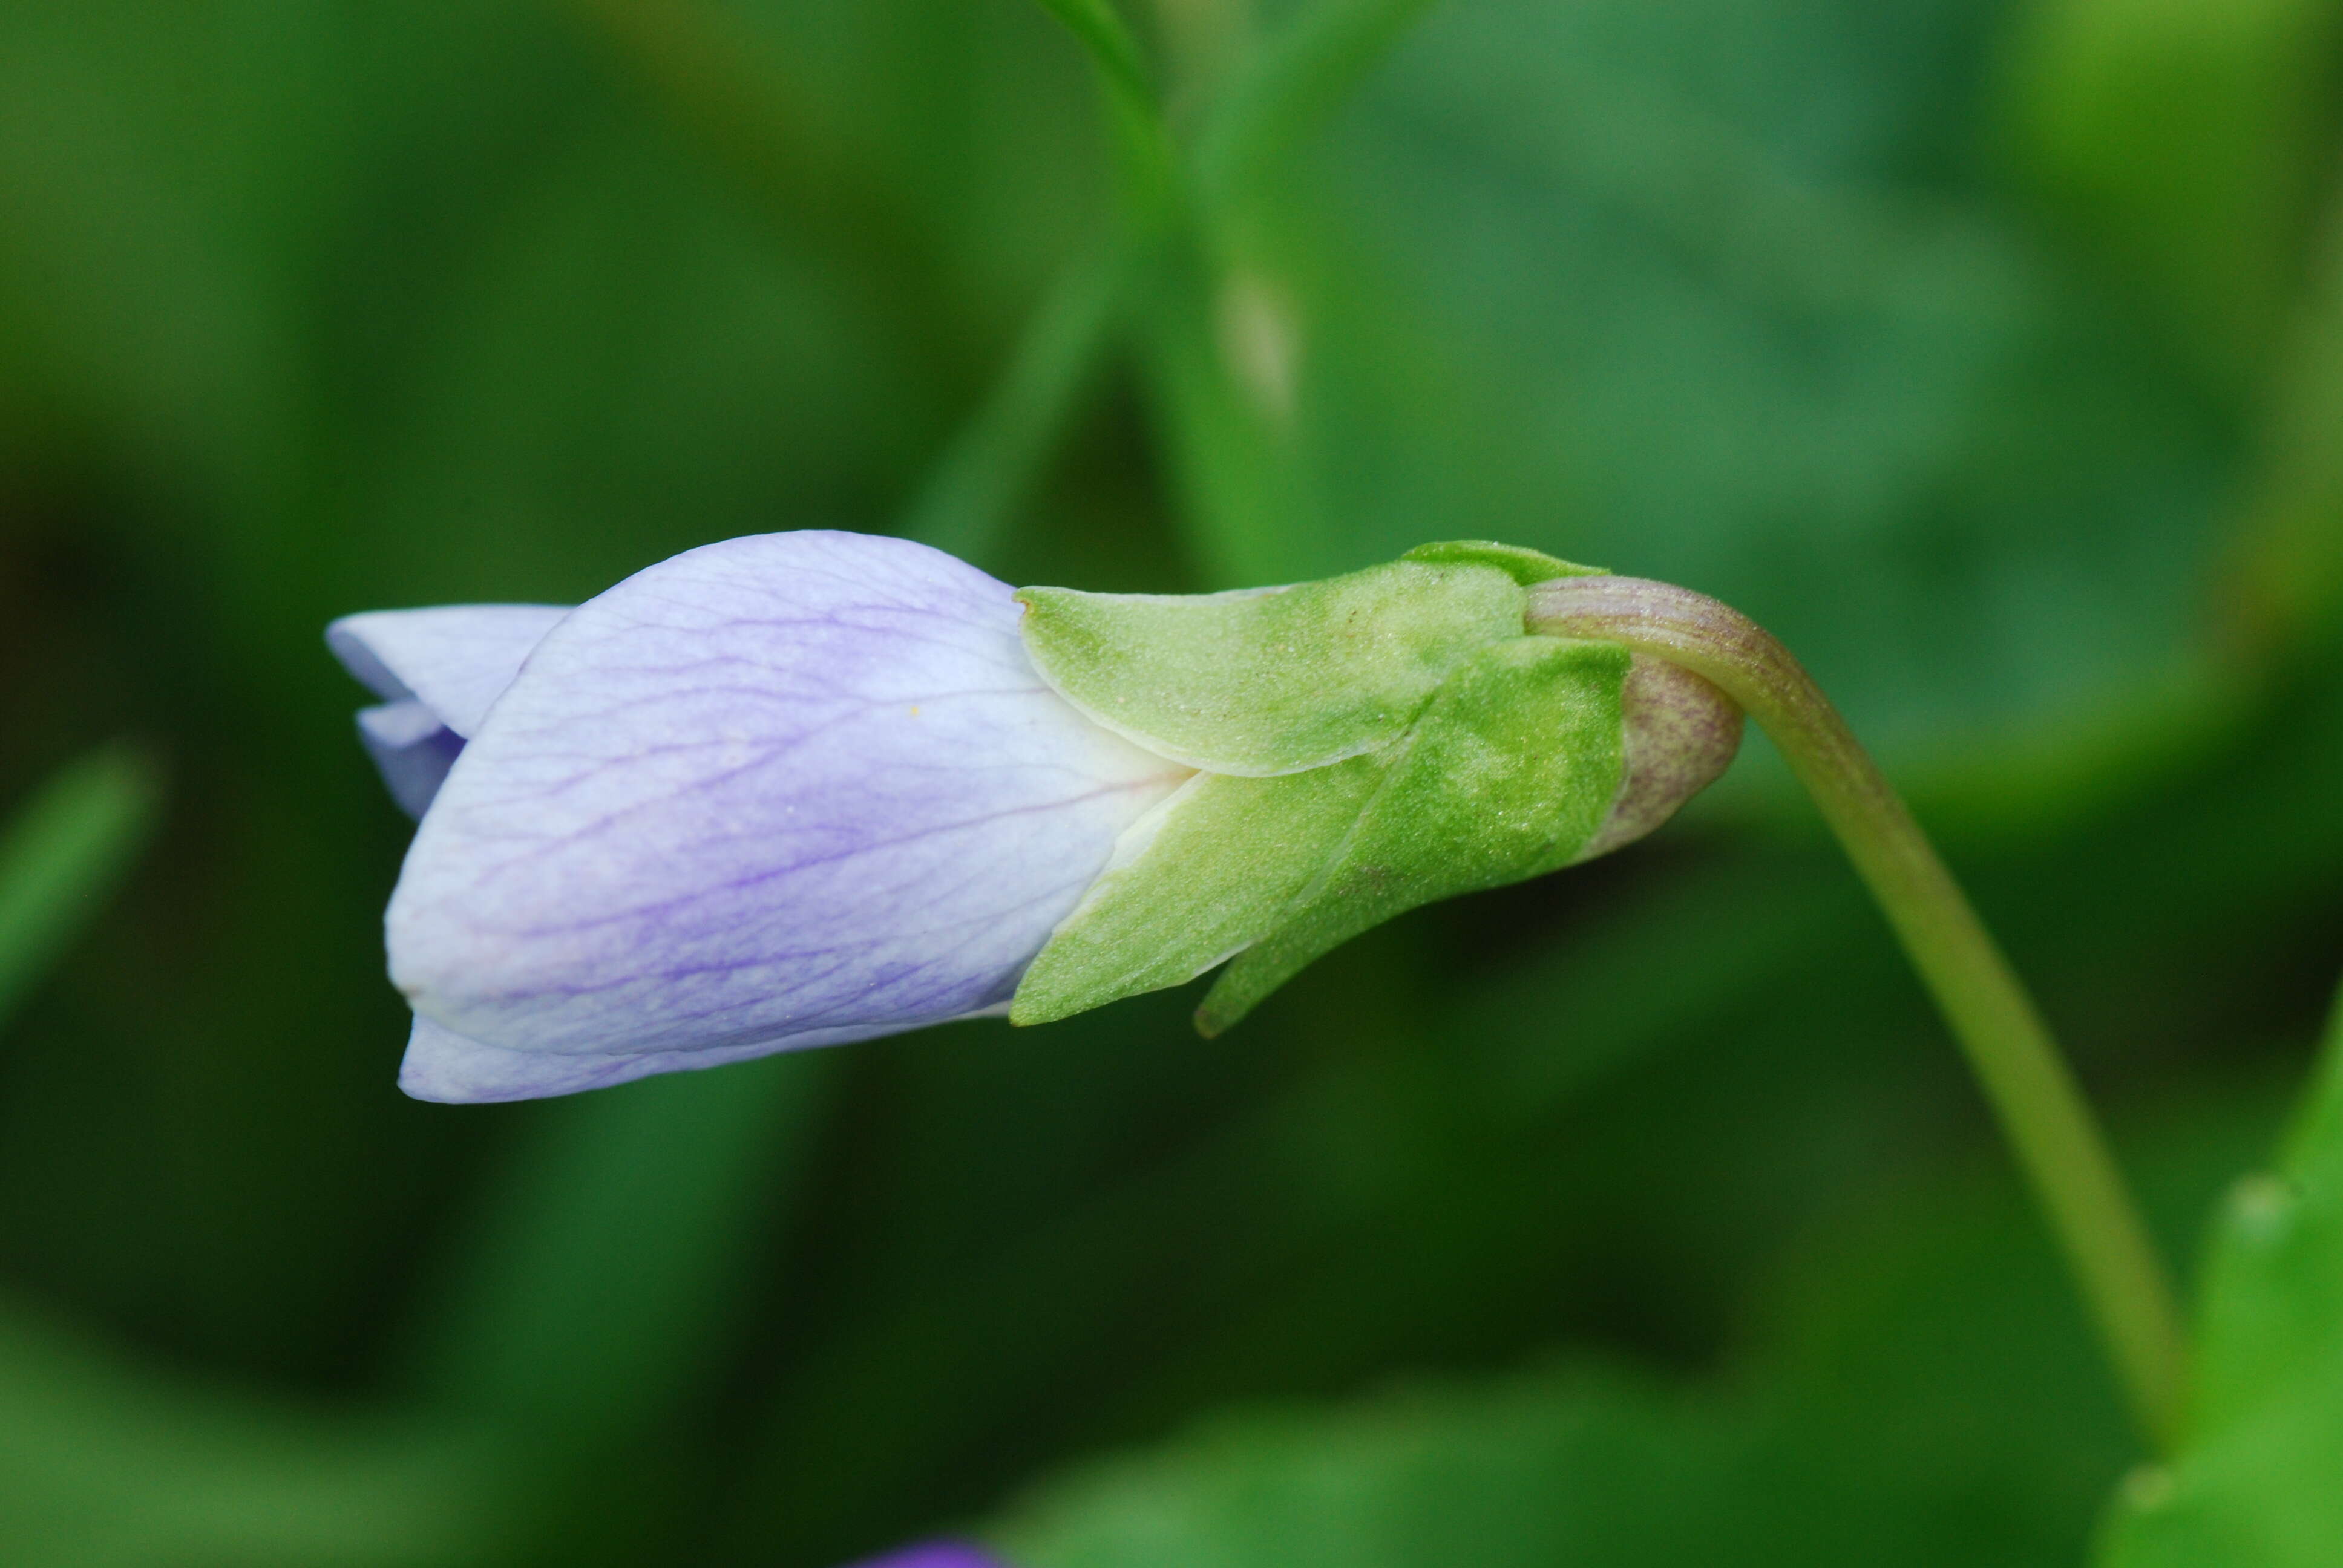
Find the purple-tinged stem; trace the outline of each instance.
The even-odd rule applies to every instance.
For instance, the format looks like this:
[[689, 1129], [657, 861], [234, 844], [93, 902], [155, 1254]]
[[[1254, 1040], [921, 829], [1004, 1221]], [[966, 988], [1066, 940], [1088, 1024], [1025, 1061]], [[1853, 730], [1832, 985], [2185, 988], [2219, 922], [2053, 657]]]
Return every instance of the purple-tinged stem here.
[[1765, 728], [1807, 789], [1883, 910], [1967, 1057], [2060, 1243], [2139, 1425], [2154, 1446], [2167, 1452], [2180, 1436], [2187, 1391], [2187, 1350], [2182, 1321], [2162, 1264], [2086, 1100], [2031, 999], [1908, 809], [1804, 668], [1775, 638], [1735, 609], [1692, 591], [1645, 578], [1597, 576], [1554, 579], [1532, 588], [1528, 629], [1550, 635], [1606, 639], [1679, 664], [1718, 686]]

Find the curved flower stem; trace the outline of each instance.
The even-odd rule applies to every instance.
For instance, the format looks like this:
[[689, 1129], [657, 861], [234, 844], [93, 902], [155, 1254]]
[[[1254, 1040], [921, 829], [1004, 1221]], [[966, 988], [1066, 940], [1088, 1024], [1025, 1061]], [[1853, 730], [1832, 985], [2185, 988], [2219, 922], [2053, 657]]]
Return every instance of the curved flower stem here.
[[2154, 1446], [2167, 1452], [2179, 1436], [2186, 1394], [2187, 1352], [2180, 1317], [2160, 1261], [2088, 1107], [2029, 996], [1908, 810], [1809, 675], [1773, 636], [1717, 600], [1665, 583], [1601, 575], [1550, 581], [1532, 588], [1528, 624], [1534, 633], [1607, 639], [1666, 658], [1713, 681], [1764, 726], [1808, 790], [1879, 904], [1970, 1061], [2061, 1245], [2139, 1425]]

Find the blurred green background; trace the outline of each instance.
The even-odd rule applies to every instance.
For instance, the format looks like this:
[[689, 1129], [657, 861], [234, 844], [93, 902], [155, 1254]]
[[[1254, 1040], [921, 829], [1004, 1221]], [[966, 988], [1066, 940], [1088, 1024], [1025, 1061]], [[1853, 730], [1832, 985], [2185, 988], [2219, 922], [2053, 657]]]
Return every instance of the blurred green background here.
[[1676, 826], [1596, 866], [1410, 916], [1322, 963], [1227, 1038], [1196, 1039], [1179, 992], [1026, 1032], [990, 1021], [521, 1107], [428, 1107], [394, 1091], [405, 1013], [382, 976], [378, 919], [408, 831], [362, 759], [321, 625], [352, 609], [471, 600], [571, 601], [699, 542], [798, 526], [919, 532], [1012, 581], [1172, 592], [1331, 574], [1438, 538], [1495, 537], [1725, 597], [1800, 652], [1916, 801], [2069, 1041], [2178, 1258], [2234, 1177], [2263, 1163], [2305, 1077], [2343, 942], [2343, 252], [2334, 229], [2340, 9], [2326, 0], [1172, 0], [1127, 11], [1182, 162], [1184, 199], [1150, 196], [1144, 128], [1118, 136], [1076, 35], [1031, 0], [0, 0], [0, 804], [31, 812], [0, 852], [0, 1560], [37, 1568], [671, 1563], [816, 1568], [931, 1530], [977, 1530], [1034, 1565], [2078, 1563], [2134, 1450], [2080, 1319], [1954, 1054], [1872, 911], [1764, 744]]

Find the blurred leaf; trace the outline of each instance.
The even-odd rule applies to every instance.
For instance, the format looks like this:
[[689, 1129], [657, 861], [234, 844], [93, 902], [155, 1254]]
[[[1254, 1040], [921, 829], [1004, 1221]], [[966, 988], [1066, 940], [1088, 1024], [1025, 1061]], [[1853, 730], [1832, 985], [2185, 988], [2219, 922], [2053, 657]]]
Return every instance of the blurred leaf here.
[[2247, 1177], [2233, 1189], [2217, 1223], [2200, 1312], [2197, 1396], [2190, 1442], [2171, 1466], [2143, 1469], [2127, 1482], [2112, 1514], [2103, 1563], [2118, 1568], [2325, 1568], [2343, 1539], [2343, 1007], [2338, 1007], [2316, 1084], [2275, 1173]]
[[678, 119], [689, 125], [721, 160], [746, 176], [784, 225], [819, 220], [830, 243], [852, 248], [862, 265], [879, 271], [905, 293], [933, 292], [931, 240], [903, 192], [870, 155], [865, 125], [764, 54], [761, 42], [732, 8], [701, 0], [558, 0], [558, 5], [602, 35], [618, 56]]
[[[1022, 1568], [1536, 1568], [1557, 1563], [1684, 1568], [1729, 1558], [1737, 1564], [2065, 1565], [2081, 1551], [2097, 1495], [2128, 1454], [2123, 1422], [2052, 1253], [2013, 1186], [1998, 1172], [1989, 1182], [1959, 1177], [1860, 1205], [1811, 1245], [1776, 1290], [1749, 1368], [1724, 1385], [1671, 1384], [1612, 1367], [1573, 1365], [1486, 1382], [1409, 1388], [1333, 1409], [1224, 1417], [1154, 1452], [1089, 1467], [1045, 1486], [993, 1533]], [[2268, 1124], [2269, 1096], [2254, 1087], [2209, 1095], [2165, 1129], [2148, 1160], [2150, 1185], [2167, 1217], [2199, 1201]]]
[[2007, 64], [2010, 133], [2024, 174], [2045, 188], [2107, 264], [2155, 296], [2187, 345], [2230, 393], [2247, 393], [2291, 299], [2318, 181], [2326, 175], [2332, 109], [2331, 59], [2339, 15], [2332, 0], [2037, 0], [2018, 9]]
[[813, 1052], [743, 1064], [734, 1071], [679, 1074], [531, 1108], [532, 1121], [473, 1206], [454, 1266], [423, 1306], [404, 1382], [434, 1416], [493, 1434], [509, 1459], [497, 1499], [534, 1563], [624, 1563], [669, 1529], [694, 1493], [692, 1468], [675, 1450], [676, 1426], [719, 1386], [720, 1370], [738, 1351], [779, 1232], [797, 1210], [798, 1187], [836, 1070], [828, 1057]]
[[[422, 35], [448, 35], [432, 96], [397, 96], [398, 74], [369, 78], [390, 127], [366, 216], [398, 244], [347, 261], [365, 295], [368, 337], [345, 346], [361, 391], [343, 462], [361, 516], [337, 591], [416, 598], [584, 597], [659, 556], [713, 538], [799, 526], [890, 528], [982, 385], [1010, 328], [1031, 313], [1100, 204], [1079, 66], [1026, 5], [734, 8], [673, 2], [630, 7], [580, 1], [630, 75], [616, 77], [518, 26], [458, 28], [438, 13]], [[1080, 269], [1037, 320], [1038, 343], [990, 417], [1013, 444], [1041, 439], [1079, 388], [1109, 301]], [[962, 466], [938, 505], [992, 504], [998, 483]], [[513, 75], [537, 88], [534, 105], [506, 106]], [[741, 200], [739, 167], [749, 167], [755, 203]]]
[[683, 1073], [536, 1108], [536, 1124], [509, 1153], [504, 1177], [478, 1202], [461, 1269], [426, 1322], [414, 1375], [437, 1406], [541, 1432], [559, 1445], [591, 1452], [655, 1424], [697, 1390], [739, 1326], [761, 1236], [787, 1201], [826, 1097], [828, 1060], [789, 1055], [722, 1073]]
[[142, 848], [156, 815], [161, 795], [160, 776], [150, 759], [130, 747], [116, 744], [89, 755], [59, 772], [0, 829], [0, 1024], [12, 1015], [25, 993], [96, 911]]
[[1007, 1556], [1023, 1568], [1526, 1568], [1578, 1561], [1624, 1568], [1709, 1561], [1715, 1542], [1735, 1541], [1735, 1561], [1755, 1563], [1747, 1532], [1767, 1490], [1749, 1468], [1753, 1437], [1748, 1422], [1616, 1371], [1564, 1369], [1489, 1390], [1429, 1389], [1385, 1398], [1330, 1417], [1299, 1412], [1224, 1420], [1157, 1454], [1106, 1466], [1061, 1485], [999, 1532]]
[[321, 212], [334, 200], [346, 145], [325, 68], [342, 27], [330, 11], [241, 0], [191, 6], [146, 0], [28, 0], [0, 11], [0, 418], [21, 411], [50, 427], [43, 454], [119, 465], [114, 482], [126, 492], [199, 512], [216, 506], [236, 518], [222, 542], [252, 547], [234, 565], [263, 581], [300, 553], [282, 532], [305, 477], [307, 407], [297, 289]]
[[234, 1564], [237, 1568], [430, 1568], [486, 1561], [496, 1539], [483, 1506], [496, 1488], [491, 1450], [445, 1432], [376, 1420], [338, 1420], [136, 1367], [75, 1336], [42, 1324], [15, 1307], [0, 1308], [0, 1552], [18, 1568], [156, 1568], [163, 1564]]

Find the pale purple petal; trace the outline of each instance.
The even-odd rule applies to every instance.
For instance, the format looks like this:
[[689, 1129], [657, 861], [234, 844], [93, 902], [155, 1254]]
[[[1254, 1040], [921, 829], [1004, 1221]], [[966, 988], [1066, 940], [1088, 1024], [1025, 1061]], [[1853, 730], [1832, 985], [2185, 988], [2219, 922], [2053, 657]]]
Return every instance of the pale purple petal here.
[[[469, 1041], [505, 1051], [639, 1057], [759, 1052], [907, 1029], [995, 1007], [1105, 863], [1119, 832], [1187, 774], [1084, 719], [1041, 682], [1023, 655], [1011, 589], [944, 554], [903, 540], [807, 531], [738, 539], [692, 551], [642, 572], [572, 613], [548, 634], [457, 762], [417, 835], [387, 918], [392, 974], [419, 1014]], [[425, 1065], [445, 1073], [455, 1053], [433, 1047]]]
[[327, 627], [328, 646], [353, 676], [386, 699], [417, 699], [460, 738], [476, 735], [491, 703], [511, 682], [529, 653], [569, 610], [562, 607], [530, 605], [469, 605], [363, 613], [341, 618]]
[[850, 1568], [1010, 1568], [1002, 1560], [972, 1546], [955, 1542], [934, 1542], [910, 1547], [882, 1557], [854, 1564]]
[[422, 817], [468, 738], [479, 728], [491, 703], [508, 687], [536, 644], [568, 610], [549, 606], [458, 606], [410, 610], [368, 612], [339, 618], [327, 628], [328, 646], [351, 674], [388, 702], [358, 714], [362, 740], [395, 799], [411, 817]]
[[420, 701], [411, 698], [360, 710], [357, 719], [362, 741], [397, 803], [412, 817], [421, 819], [466, 742]]

